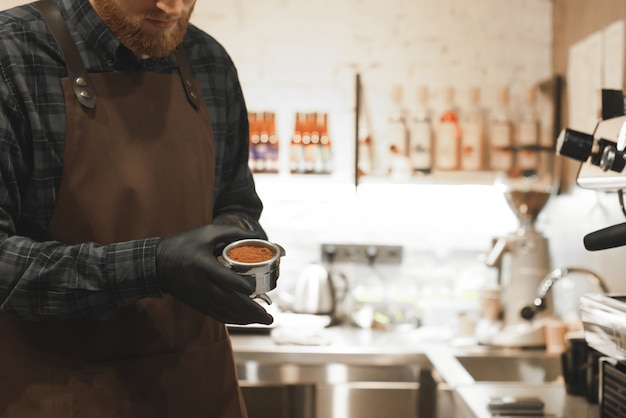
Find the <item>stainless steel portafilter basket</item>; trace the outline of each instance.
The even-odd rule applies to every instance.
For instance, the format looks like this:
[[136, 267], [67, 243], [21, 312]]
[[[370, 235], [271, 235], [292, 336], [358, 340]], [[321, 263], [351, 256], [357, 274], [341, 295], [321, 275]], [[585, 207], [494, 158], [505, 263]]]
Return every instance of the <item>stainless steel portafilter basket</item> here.
[[[256, 239], [245, 239], [237, 241], [231, 243], [225, 247], [222, 253], [223, 264], [241, 276], [254, 281], [255, 285], [255, 291], [249, 296], [252, 298], [259, 298], [271, 305], [272, 301], [266, 293], [274, 289], [279, 275], [280, 258], [285, 255], [284, 247], [266, 240]], [[228, 254], [235, 248], [245, 246], [259, 247], [269, 249], [273, 255], [270, 259], [259, 262], [243, 262], [232, 259]]]

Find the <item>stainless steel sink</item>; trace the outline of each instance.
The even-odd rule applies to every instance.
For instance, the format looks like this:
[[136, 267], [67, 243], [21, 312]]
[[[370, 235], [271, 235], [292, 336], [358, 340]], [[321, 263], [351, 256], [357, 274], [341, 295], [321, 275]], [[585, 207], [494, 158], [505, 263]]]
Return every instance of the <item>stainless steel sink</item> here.
[[343, 418], [347, 417], [376, 418], [383, 416], [391, 416], [395, 418], [434, 417], [433, 403], [436, 398], [435, 389], [428, 364], [381, 365], [333, 363], [319, 364], [285, 363], [263, 363], [252, 361], [237, 363], [237, 371], [244, 398], [248, 406], [250, 418]]
[[[478, 345], [444, 349], [432, 349], [427, 353], [432, 365], [437, 386], [437, 417], [477, 416], [484, 417], [490, 416], [486, 407], [490, 396], [504, 396], [508, 394], [512, 396], [534, 396], [538, 394], [544, 399], [555, 394], [564, 395], [560, 355], [547, 353], [542, 350], [528, 350], [513, 348], [504, 348]], [[562, 405], [551, 401], [545, 403], [551, 411], [560, 411]], [[483, 414], [474, 413], [482, 410]]]
[[528, 353], [520, 352], [519, 354], [509, 355], [457, 355], [456, 358], [462, 366], [476, 382], [516, 382], [534, 384], [557, 382], [561, 382], [562, 371], [560, 358], [559, 356], [542, 353]]

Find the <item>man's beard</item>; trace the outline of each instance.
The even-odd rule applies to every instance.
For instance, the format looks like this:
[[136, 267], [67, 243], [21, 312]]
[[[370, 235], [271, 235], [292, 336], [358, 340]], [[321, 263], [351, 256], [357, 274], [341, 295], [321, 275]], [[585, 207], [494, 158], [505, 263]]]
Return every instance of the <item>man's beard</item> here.
[[105, 24], [114, 32], [121, 42], [132, 51], [139, 56], [148, 56], [163, 57], [172, 53], [181, 42], [186, 31], [191, 14], [195, 5], [187, 12], [182, 15], [173, 28], [165, 31], [156, 29], [153, 30], [142, 28], [142, 21], [145, 16], [130, 16], [117, 6], [114, 1], [108, 0], [94, 0], [92, 4]]

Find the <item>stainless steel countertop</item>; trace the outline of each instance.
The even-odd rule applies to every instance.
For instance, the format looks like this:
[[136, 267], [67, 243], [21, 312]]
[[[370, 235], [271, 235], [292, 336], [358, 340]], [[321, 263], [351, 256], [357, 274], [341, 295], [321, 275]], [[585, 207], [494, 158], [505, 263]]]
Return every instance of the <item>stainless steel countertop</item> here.
[[473, 385], [462, 386], [455, 388], [455, 396], [463, 402], [457, 402], [457, 405], [461, 405], [466, 408], [465, 413], [478, 418], [491, 418], [492, 416], [487, 407], [490, 398], [496, 396], [504, 396], [523, 397], [534, 396], [539, 398], [545, 403], [544, 412], [547, 416], [563, 418], [599, 418], [599, 406], [589, 404], [584, 397], [567, 395], [563, 385], [557, 384], [534, 385], [513, 383], [488, 384], [478, 383]]
[[325, 328], [322, 332], [328, 344], [319, 345], [277, 344], [269, 335], [236, 334], [231, 336], [233, 347], [237, 361], [288, 362], [307, 364], [338, 362], [349, 364], [373, 364], [382, 365], [411, 364], [425, 359], [425, 352], [429, 347], [440, 346], [441, 343], [426, 340], [420, 333], [405, 332], [407, 333], [365, 330], [347, 326]]
[[539, 396], [545, 403], [545, 412], [559, 417], [576, 418], [595, 418], [599, 416], [597, 405], [589, 405], [584, 398], [566, 395], [563, 382], [552, 382], [536, 384], [505, 382], [476, 382], [456, 359], [455, 355], [466, 354], [490, 356], [507, 355], [538, 355], [537, 350], [528, 351], [517, 349], [492, 348], [481, 346], [458, 346], [449, 340], [438, 338], [426, 330], [417, 330], [409, 332], [392, 332], [360, 329], [346, 326], [323, 329], [324, 345], [277, 344], [270, 335], [235, 334], [231, 336], [237, 364], [262, 364], [266, 366], [292, 364], [311, 366], [333, 363], [363, 365], [418, 365], [431, 368], [453, 389], [456, 403], [465, 410], [465, 414], [479, 418], [491, 417], [486, 407], [491, 396]]

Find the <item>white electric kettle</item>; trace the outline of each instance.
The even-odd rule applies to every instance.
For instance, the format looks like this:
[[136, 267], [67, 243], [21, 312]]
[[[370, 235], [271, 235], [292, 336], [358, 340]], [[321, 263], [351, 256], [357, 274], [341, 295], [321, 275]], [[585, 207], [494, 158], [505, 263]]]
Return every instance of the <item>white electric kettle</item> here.
[[[327, 269], [322, 265], [317, 263], [312, 263], [304, 268], [297, 279], [295, 287], [292, 305], [292, 310], [297, 313], [327, 315], [334, 315], [338, 302], [341, 300], [347, 286], [346, 276], [342, 274], [331, 275]], [[342, 290], [339, 295], [332, 277], [339, 277], [344, 281]]]

